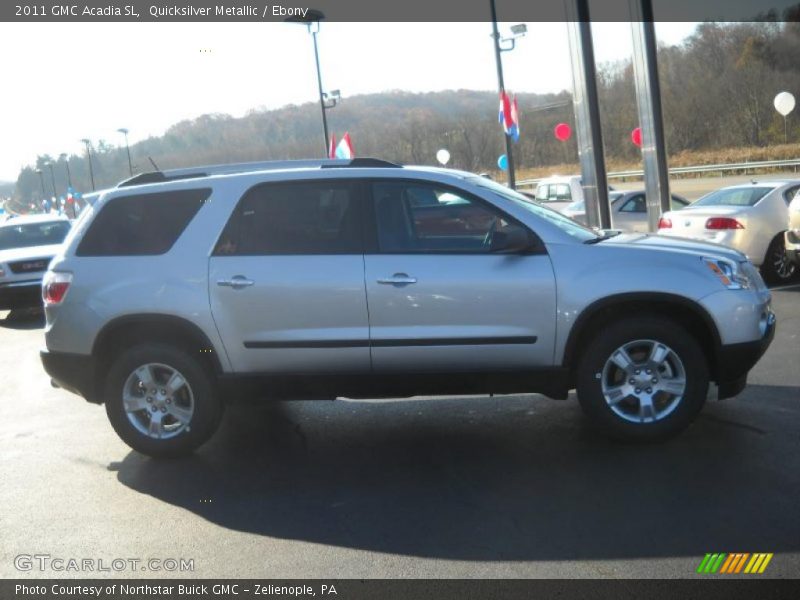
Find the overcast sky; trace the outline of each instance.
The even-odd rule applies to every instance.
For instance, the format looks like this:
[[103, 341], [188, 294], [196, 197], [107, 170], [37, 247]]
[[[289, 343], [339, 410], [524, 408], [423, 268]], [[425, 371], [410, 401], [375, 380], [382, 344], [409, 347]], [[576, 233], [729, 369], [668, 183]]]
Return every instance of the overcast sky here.
[[[164, 132], [171, 124], [207, 113], [227, 113], [238, 117], [256, 107], [277, 108], [290, 103], [299, 104], [317, 100], [312, 41], [304, 26], [281, 23], [0, 23], [0, 48], [3, 97], [0, 112], [0, 180], [15, 180], [21, 167], [34, 162], [37, 154], [81, 153], [80, 138], [103, 139], [117, 146], [123, 143], [117, 128], [129, 128], [131, 143]], [[490, 23], [323, 23], [319, 39], [324, 88], [341, 90], [345, 103], [347, 96], [395, 89], [419, 92], [464, 88], [482, 90], [497, 89]], [[529, 34], [518, 42], [516, 50], [503, 54], [507, 90], [522, 92], [555, 92], [572, 88], [565, 23], [528, 23]], [[631, 35], [628, 23], [601, 23], [593, 26], [597, 62], [616, 61], [631, 57]], [[656, 25], [659, 42], [679, 43], [695, 29], [692, 23], [664, 23]], [[508, 34], [509, 24], [502, 24], [501, 33]]]

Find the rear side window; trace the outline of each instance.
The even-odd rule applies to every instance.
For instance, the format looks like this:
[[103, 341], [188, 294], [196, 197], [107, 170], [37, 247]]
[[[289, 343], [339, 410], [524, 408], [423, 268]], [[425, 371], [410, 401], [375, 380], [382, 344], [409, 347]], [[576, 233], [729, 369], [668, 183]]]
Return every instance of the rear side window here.
[[363, 253], [360, 210], [353, 187], [349, 182], [339, 180], [278, 184], [264, 184], [249, 190], [243, 197], [236, 208], [216, 246], [215, 255], [298, 255], [321, 254], [359, 254]]
[[77, 256], [121, 256], [160, 255], [169, 251], [211, 193], [211, 189], [206, 188], [124, 196], [113, 199], [102, 208], [82, 240], [76, 252]]

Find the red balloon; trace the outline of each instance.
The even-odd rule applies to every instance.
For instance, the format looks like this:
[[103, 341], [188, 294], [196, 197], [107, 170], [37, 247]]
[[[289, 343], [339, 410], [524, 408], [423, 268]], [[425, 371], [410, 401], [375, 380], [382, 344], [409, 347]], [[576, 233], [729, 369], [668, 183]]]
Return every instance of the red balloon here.
[[631, 131], [631, 139], [632, 143], [638, 147], [642, 147], [642, 132], [640, 127], [637, 127]]
[[567, 141], [571, 137], [572, 131], [571, 127], [565, 123], [558, 123], [554, 129], [554, 134], [557, 139], [562, 142]]

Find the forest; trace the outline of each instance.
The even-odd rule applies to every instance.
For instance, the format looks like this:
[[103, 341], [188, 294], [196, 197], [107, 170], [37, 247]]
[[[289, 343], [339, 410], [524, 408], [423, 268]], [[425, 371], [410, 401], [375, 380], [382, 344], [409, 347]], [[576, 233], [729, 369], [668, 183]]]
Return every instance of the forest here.
[[[668, 153], [674, 155], [688, 151], [718, 151], [722, 157], [728, 148], [752, 147], [761, 148], [784, 143], [784, 121], [772, 105], [778, 91], [791, 91], [800, 101], [800, 22], [703, 23], [681, 45], [660, 47], [658, 56]], [[373, 156], [405, 164], [436, 164], [436, 150], [447, 147], [452, 157], [448, 166], [478, 172], [496, 170], [498, 156], [504, 152], [503, 134], [497, 120], [498, 98], [496, 91], [454, 90], [419, 94], [395, 91], [348, 97], [328, 113], [330, 128], [338, 137], [349, 131], [357, 156]], [[135, 171], [153, 170], [151, 160], [163, 169], [217, 163], [316, 157], [324, 152], [318, 102], [269, 110], [253, 110], [239, 119], [225, 114], [211, 114], [173, 124], [163, 135], [138, 142], [130, 147]], [[556, 141], [552, 128], [559, 122], [575, 125], [569, 91], [552, 94], [517, 94], [522, 135], [514, 150], [518, 169], [578, 162], [574, 136], [566, 142]], [[608, 160], [635, 161], [641, 152], [630, 140], [631, 131], [638, 125], [632, 67], [630, 60], [600, 66], [598, 82], [605, 152]], [[45, 170], [45, 190], [52, 190], [47, 164], [53, 162], [58, 192], [67, 189], [64, 159], [41, 154], [35, 164], [22, 169], [15, 185], [14, 203], [21, 205], [40, 200], [42, 193], [37, 168]], [[129, 175], [126, 149], [101, 140], [94, 144], [92, 158], [97, 189], [112, 186]], [[68, 156], [74, 188], [84, 192], [90, 189], [86, 156]], [[786, 141], [800, 144], [800, 109], [787, 117]]]

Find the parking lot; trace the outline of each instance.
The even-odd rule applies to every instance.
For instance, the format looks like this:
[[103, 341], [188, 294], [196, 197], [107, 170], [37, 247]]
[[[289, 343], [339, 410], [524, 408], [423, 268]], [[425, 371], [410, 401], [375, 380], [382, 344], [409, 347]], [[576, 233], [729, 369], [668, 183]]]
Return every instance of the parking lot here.
[[[749, 388], [737, 399], [710, 403], [686, 434], [666, 444], [642, 446], [611, 443], [593, 431], [572, 397], [564, 403], [537, 396], [284, 403], [230, 406], [219, 434], [192, 458], [159, 462], [131, 452], [114, 434], [102, 409], [50, 385], [37, 356], [43, 339], [41, 319], [11, 316], [0, 322], [0, 359], [3, 374], [0, 395], [0, 577], [82, 577], [87, 573], [16, 570], [13, 559], [22, 553], [111, 561], [116, 558], [194, 559], [194, 572], [168, 574], [192, 577], [479, 577], [691, 577], [706, 552], [775, 552], [765, 576], [796, 576], [800, 569], [800, 369], [800, 285], [773, 292], [779, 327], [773, 345], [751, 374]], [[122, 571], [109, 576], [152, 577], [166, 573]]]

